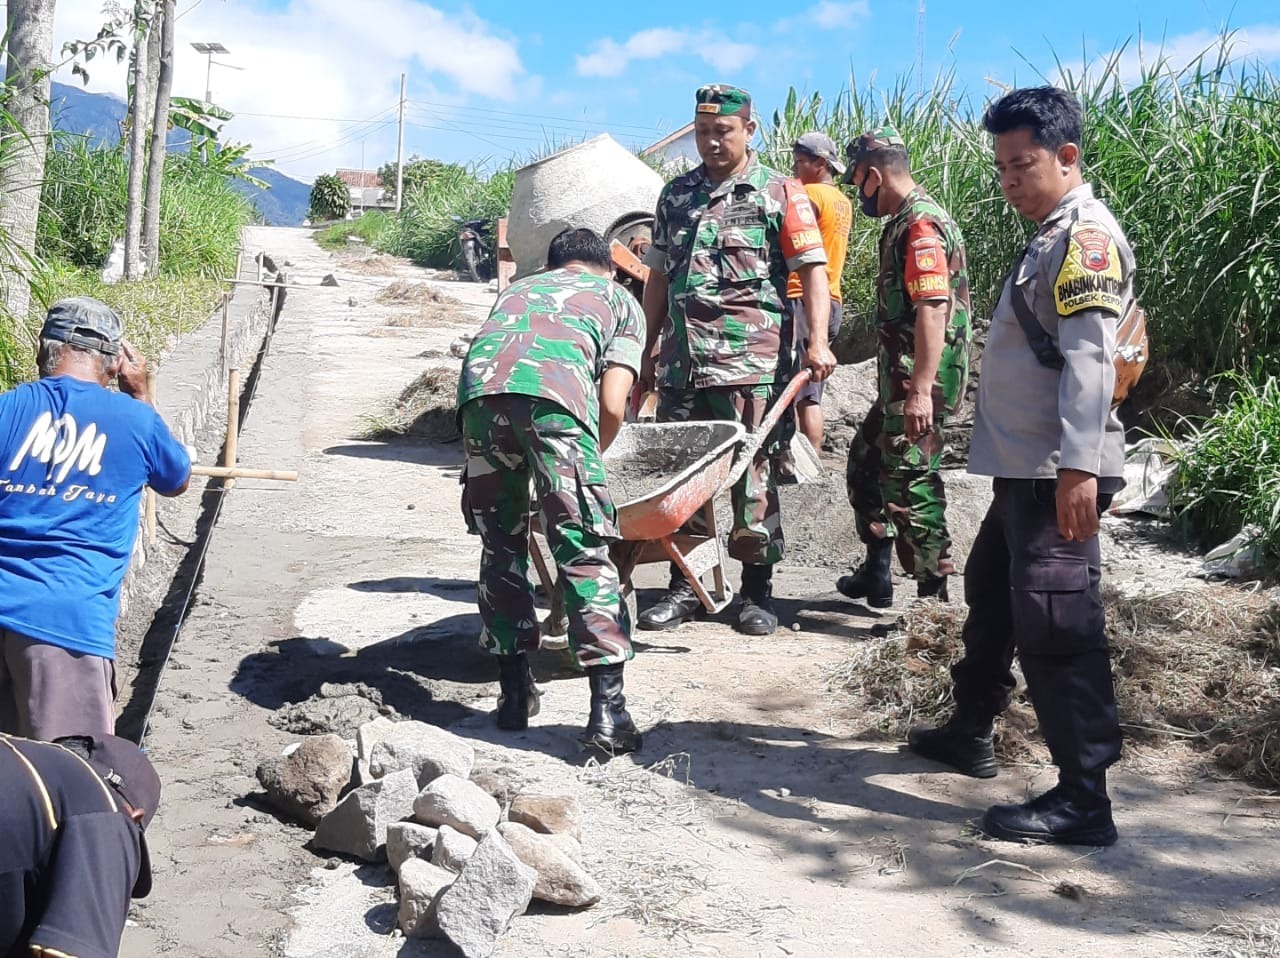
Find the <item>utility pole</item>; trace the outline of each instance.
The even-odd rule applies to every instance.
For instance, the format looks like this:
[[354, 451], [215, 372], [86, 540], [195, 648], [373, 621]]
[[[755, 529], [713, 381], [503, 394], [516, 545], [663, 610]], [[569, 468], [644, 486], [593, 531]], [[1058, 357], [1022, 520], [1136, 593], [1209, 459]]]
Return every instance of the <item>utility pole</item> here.
[[926, 0], [919, 0], [916, 45], [916, 66], [918, 94], [923, 94], [923, 79], [925, 32]]
[[399, 103], [399, 117], [397, 159], [396, 188], [395, 210], [398, 214], [402, 210], [404, 161], [404, 125], [406, 82], [406, 74], [402, 73], [401, 78], [401, 87]]

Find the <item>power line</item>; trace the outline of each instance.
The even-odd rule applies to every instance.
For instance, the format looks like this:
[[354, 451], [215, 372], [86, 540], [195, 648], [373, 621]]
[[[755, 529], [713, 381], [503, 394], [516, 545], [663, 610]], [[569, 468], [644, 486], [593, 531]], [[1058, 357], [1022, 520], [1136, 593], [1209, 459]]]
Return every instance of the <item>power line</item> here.
[[657, 124], [645, 125], [603, 121], [583, 120], [517, 111], [507, 111], [491, 108], [443, 103], [436, 101], [408, 99], [406, 103], [441, 108], [458, 112], [493, 114], [499, 116], [552, 120], [560, 122], [596, 126], [605, 125], [614, 128], [626, 128], [644, 131], [650, 133], [661, 130]]
[[[258, 158], [263, 159], [272, 159], [278, 161], [293, 161], [304, 158], [308, 155], [318, 155], [362, 136], [367, 135], [376, 128], [395, 122], [394, 120], [381, 120], [382, 115], [396, 108], [390, 107], [366, 120], [354, 121], [345, 134], [341, 135], [338, 141], [332, 142], [322, 137], [268, 151]], [[323, 144], [323, 148], [312, 151], [311, 147], [319, 147]]]

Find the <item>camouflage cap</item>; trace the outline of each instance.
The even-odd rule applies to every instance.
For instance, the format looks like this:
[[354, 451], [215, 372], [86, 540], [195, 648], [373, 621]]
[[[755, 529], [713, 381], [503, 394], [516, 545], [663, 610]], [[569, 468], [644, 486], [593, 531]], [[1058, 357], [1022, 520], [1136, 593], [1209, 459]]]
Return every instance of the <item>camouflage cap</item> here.
[[834, 141], [824, 133], [817, 131], [811, 131], [803, 134], [796, 139], [792, 145], [793, 150], [798, 150], [827, 161], [836, 175], [845, 174], [845, 165], [839, 157]]
[[747, 119], [751, 119], [751, 96], [746, 90], [733, 86], [721, 84], [712, 84], [699, 87], [695, 96], [696, 102], [695, 113], [725, 116], [739, 116]]
[[905, 151], [906, 147], [905, 141], [894, 127], [886, 124], [864, 133], [847, 144], [845, 150], [848, 169], [841, 182], [849, 182], [858, 164], [869, 154], [879, 150], [897, 147]]

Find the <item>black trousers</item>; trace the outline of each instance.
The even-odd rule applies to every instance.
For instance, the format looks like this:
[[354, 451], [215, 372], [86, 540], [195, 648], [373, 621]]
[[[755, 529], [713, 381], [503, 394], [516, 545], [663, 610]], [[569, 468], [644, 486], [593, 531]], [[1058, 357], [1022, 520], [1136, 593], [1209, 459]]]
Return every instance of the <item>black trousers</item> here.
[[[965, 655], [952, 669], [957, 714], [981, 722], [990, 721], [1007, 707], [1016, 682], [1009, 668], [1017, 651], [1037, 719], [1063, 783], [1101, 790], [1105, 770], [1120, 757], [1121, 741], [1100, 590], [1100, 551], [1097, 536], [1085, 542], [1066, 541], [1058, 531], [1056, 513], [1056, 480], [995, 479], [993, 502], [981, 525], [965, 568], [965, 597], [969, 611], [962, 633]], [[1100, 495], [1100, 510], [1109, 505], [1110, 495]]]

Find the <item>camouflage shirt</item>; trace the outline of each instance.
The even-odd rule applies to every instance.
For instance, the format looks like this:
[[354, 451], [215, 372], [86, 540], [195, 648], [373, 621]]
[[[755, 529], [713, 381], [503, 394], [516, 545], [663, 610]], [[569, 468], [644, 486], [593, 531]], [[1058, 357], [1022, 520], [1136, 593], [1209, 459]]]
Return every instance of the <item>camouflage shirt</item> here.
[[593, 436], [598, 431], [598, 382], [609, 365], [621, 365], [639, 373], [645, 330], [644, 316], [635, 298], [608, 278], [567, 268], [537, 274], [516, 282], [505, 290], [471, 343], [459, 379], [457, 402], [459, 410], [470, 400], [486, 395], [517, 394], [552, 400], [574, 416]]
[[777, 366], [788, 273], [804, 265], [827, 263], [812, 206], [800, 184], [759, 163], [753, 152], [743, 172], [713, 186], [703, 164], [666, 184], [657, 203], [652, 245], [645, 258], [645, 264], [664, 273], [668, 281], [668, 316], [662, 330], [656, 373], [658, 386], [673, 389], [773, 382]]
[[971, 332], [970, 303], [965, 245], [959, 228], [940, 205], [919, 188], [914, 188], [883, 228], [880, 240], [880, 270], [877, 281], [878, 302], [877, 331], [881, 399], [887, 403], [903, 397], [896, 395], [910, 379], [914, 366], [916, 305], [932, 302], [948, 302], [949, 315], [936, 381], [943, 394], [946, 414], [954, 413], [964, 395], [968, 376]]

